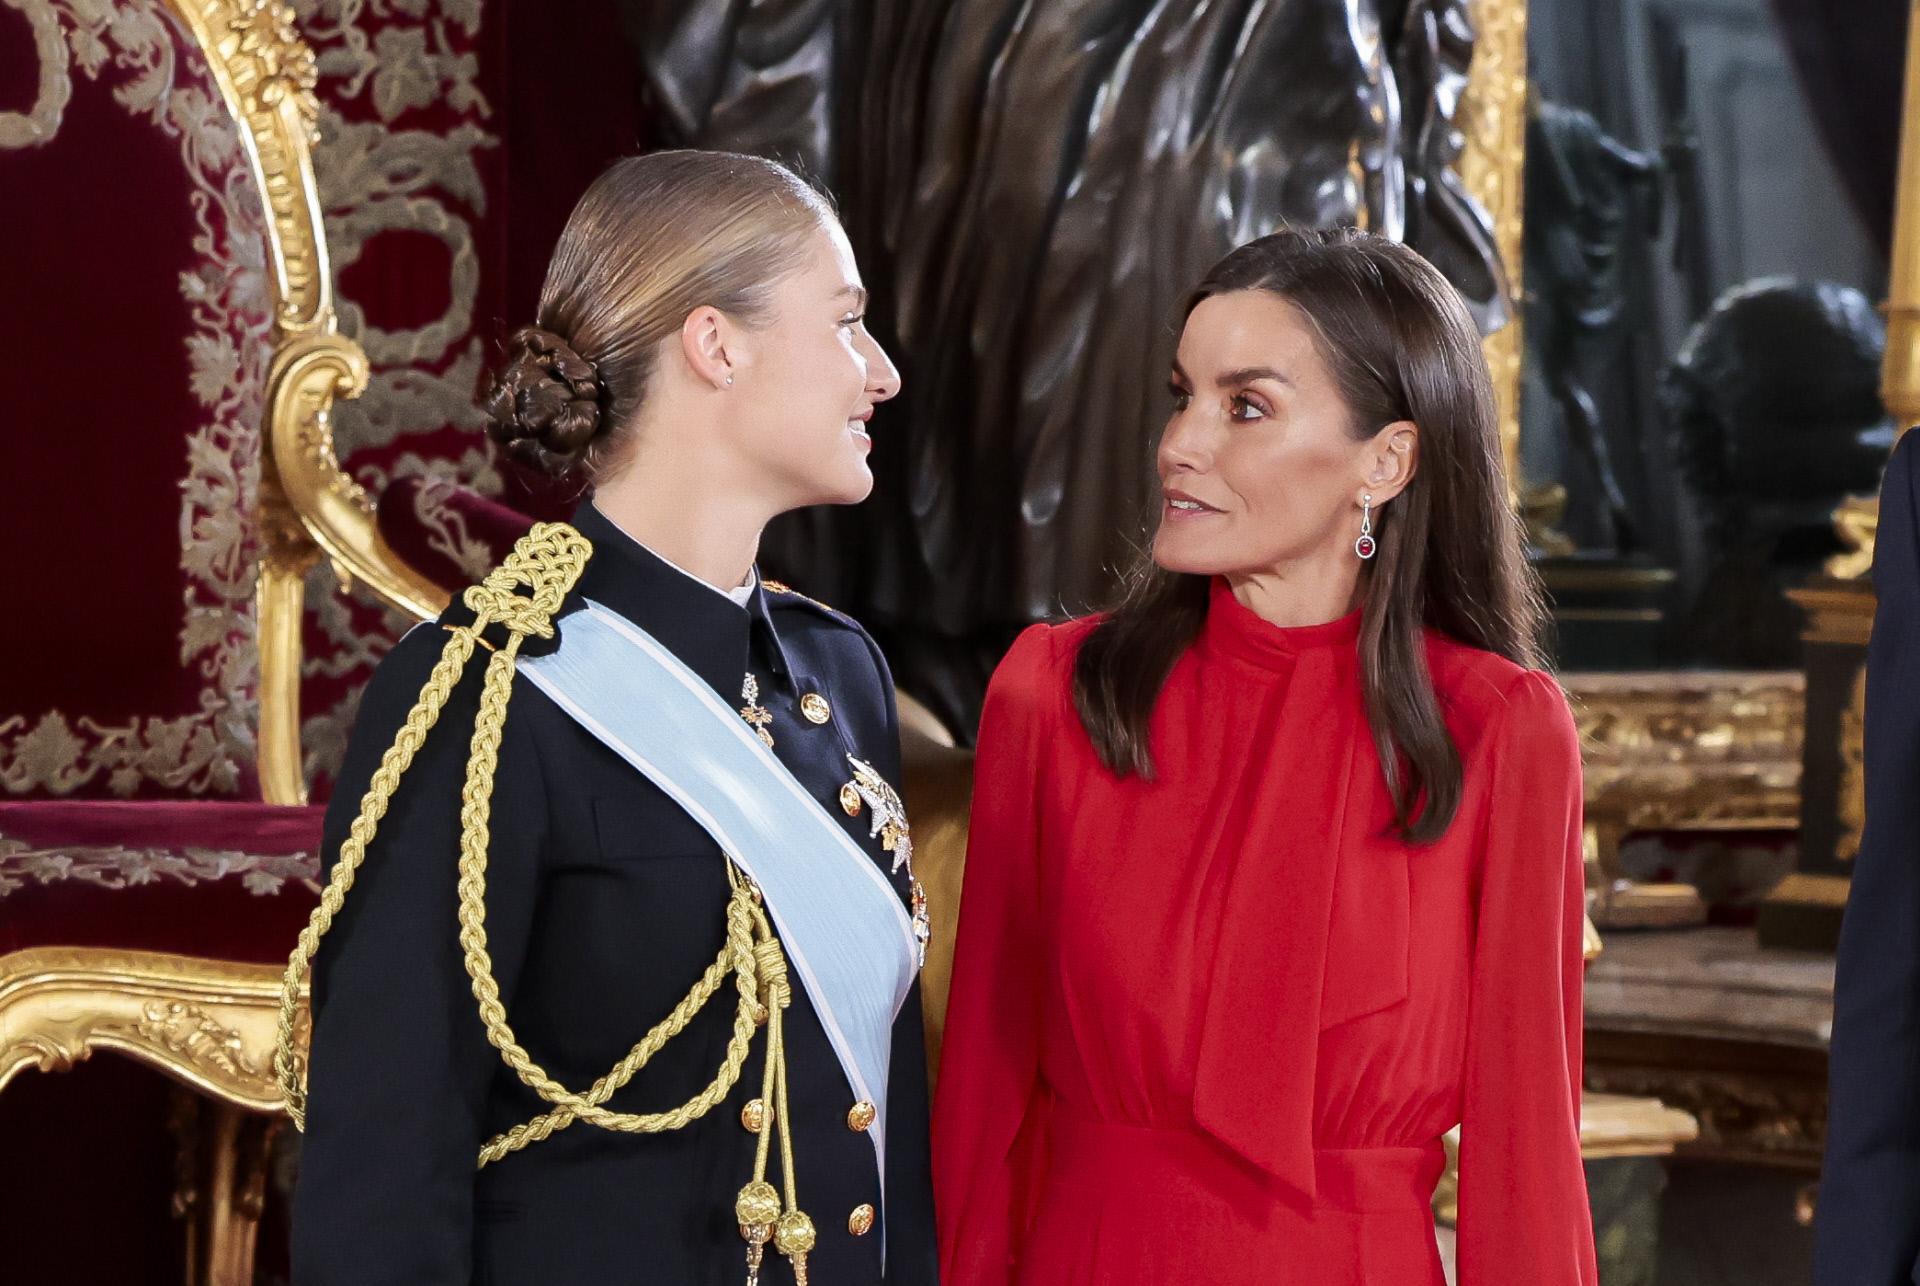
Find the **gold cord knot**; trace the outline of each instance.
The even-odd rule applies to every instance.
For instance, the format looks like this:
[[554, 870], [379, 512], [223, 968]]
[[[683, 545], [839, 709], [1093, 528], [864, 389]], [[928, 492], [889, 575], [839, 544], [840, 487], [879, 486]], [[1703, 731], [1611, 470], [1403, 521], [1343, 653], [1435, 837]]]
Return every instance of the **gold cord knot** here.
[[773, 1185], [761, 1179], [748, 1184], [738, 1195], [735, 1212], [738, 1223], [747, 1229], [758, 1227], [771, 1228], [783, 1214], [780, 1195]]
[[781, 1216], [775, 1228], [775, 1247], [783, 1254], [792, 1257], [809, 1253], [817, 1244], [817, 1232], [811, 1219], [803, 1211], [793, 1210]]
[[[576, 583], [592, 551], [586, 539], [565, 523], [540, 523], [517, 541], [509, 556], [480, 583], [466, 590], [461, 601], [478, 617], [477, 626], [500, 622], [512, 633], [546, 639], [554, 636], [553, 620], [570, 588]], [[522, 594], [519, 587], [526, 586], [530, 593]]]
[[763, 1003], [769, 1006], [787, 1007], [791, 994], [786, 957], [777, 938], [767, 937], [757, 942], [754, 948], [756, 970], [762, 987]]

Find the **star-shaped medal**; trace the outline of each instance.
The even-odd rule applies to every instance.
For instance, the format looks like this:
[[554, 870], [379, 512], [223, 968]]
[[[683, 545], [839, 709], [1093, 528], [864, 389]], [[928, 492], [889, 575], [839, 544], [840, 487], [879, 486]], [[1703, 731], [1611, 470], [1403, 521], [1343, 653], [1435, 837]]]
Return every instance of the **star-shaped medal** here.
[[898, 874], [904, 866], [910, 882], [911, 921], [919, 966], [924, 967], [931, 934], [930, 914], [924, 888], [912, 870], [913, 848], [904, 804], [896, 790], [869, 764], [848, 753], [847, 758], [854, 771], [854, 777], [849, 786], [867, 806], [871, 814], [869, 838], [878, 837], [884, 850], [893, 854], [892, 872]]
[[910, 829], [902, 800], [893, 787], [870, 765], [848, 753], [847, 758], [854, 771], [852, 785], [871, 812], [870, 837], [880, 837], [883, 850], [893, 854], [892, 873], [898, 873], [904, 865], [910, 868], [912, 853]]

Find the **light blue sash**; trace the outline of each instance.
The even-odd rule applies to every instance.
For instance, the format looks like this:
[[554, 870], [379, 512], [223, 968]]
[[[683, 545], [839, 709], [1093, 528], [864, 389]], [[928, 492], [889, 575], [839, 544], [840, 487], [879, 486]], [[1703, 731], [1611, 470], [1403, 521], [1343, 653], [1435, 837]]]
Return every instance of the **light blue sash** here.
[[888, 1081], [893, 1025], [915, 977], [916, 946], [909, 916], [880, 867], [702, 679], [643, 629], [591, 599], [585, 609], [560, 618], [560, 647], [545, 656], [518, 658], [518, 670], [579, 723], [672, 798], [710, 834], [733, 863], [759, 885], [794, 973], [807, 991], [856, 1099], [874, 1104], [877, 1116], [870, 1131], [884, 1194]]

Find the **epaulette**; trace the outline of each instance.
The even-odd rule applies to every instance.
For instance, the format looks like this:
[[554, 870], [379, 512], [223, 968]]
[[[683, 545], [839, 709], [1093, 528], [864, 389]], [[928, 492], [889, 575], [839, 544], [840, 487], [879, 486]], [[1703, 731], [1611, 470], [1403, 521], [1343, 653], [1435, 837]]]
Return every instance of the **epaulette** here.
[[764, 587], [768, 592], [809, 605], [843, 623], [852, 624], [852, 619], [839, 609], [798, 591], [781, 581], [767, 579], [762, 582]]
[[[476, 623], [476, 611], [466, 603], [467, 590], [455, 593], [435, 622], [442, 630], [451, 632], [470, 627]], [[491, 654], [505, 646], [509, 631], [503, 622], [495, 620], [487, 623], [474, 636], [480, 647]], [[520, 648], [521, 655], [532, 657], [548, 654], [558, 649], [559, 642], [557, 632], [544, 637], [534, 633], [523, 636]], [[578, 552], [578, 557], [583, 564], [592, 557], [593, 547], [586, 538], [566, 524], [542, 524], [547, 527], [563, 530]], [[501, 559], [475, 586], [484, 586], [488, 580], [506, 569], [508, 559]], [[524, 593], [527, 587], [520, 583], [514, 592]], [[560, 620], [562, 614], [556, 611], [553, 620]]]

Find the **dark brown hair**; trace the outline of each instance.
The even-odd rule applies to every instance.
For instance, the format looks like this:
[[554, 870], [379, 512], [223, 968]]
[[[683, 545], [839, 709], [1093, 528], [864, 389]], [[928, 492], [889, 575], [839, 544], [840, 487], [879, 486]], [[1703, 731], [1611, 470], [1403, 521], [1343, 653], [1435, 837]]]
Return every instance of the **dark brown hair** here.
[[[1420, 432], [1414, 481], [1376, 514], [1377, 556], [1365, 571], [1360, 657], [1367, 717], [1403, 838], [1424, 844], [1443, 836], [1460, 806], [1462, 769], [1426, 665], [1423, 631], [1430, 628], [1528, 667], [1539, 665], [1538, 638], [1544, 615], [1537, 583], [1523, 556], [1523, 532], [1508, 495], [1498, 437], [1494, 397], [1478, 334], [1460, 296], [1433, 266], [1403, 245], [1353, 229], [1280, 231], [1235, 249], [1213, 267], [1186, 301], [1186, 315], [1210, 296], [1244, 290], [1268, 291], [1292, 303], [1310, 321], [1318, 352], [1342, 394], [1356, 438], [1369, 437], [1393, 421], [1411, 420]], [[1120, 605], [1088, 634], [1075, 662], [1073, 700], [1103, 764], [1116, 773], [1152, 777], [1149, 719], [1174, 663], [1199, 635], [1208, 613], [1209, 577], [1166, 572], [1145, 555], [1129, 576]]]
[[515, 331], [485, 399], [490, 435], [517, 457], [555, 473], [582, 467], [591, 483], [625, 453], [620, 449], [644, 399], [660, 341], [675, 333], [694, 309], [708, 305], [751, 327], [767, 320], [774, 285], [804, 262], [814, 233], [835, 216], [830, 201], [789, 169], [768, 159], [729, 153], [681, 150], [621, 159], [601, 174], [577, 203], [554, 250], [542, 289], [535, 325]]

